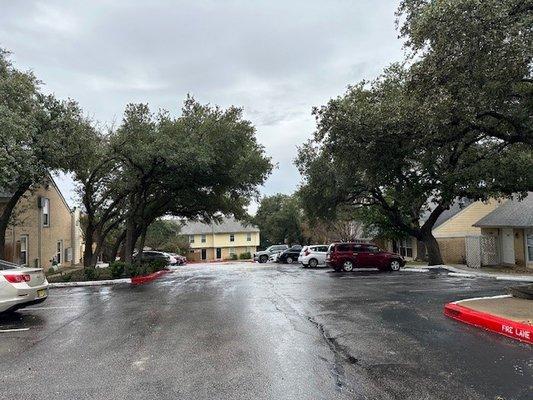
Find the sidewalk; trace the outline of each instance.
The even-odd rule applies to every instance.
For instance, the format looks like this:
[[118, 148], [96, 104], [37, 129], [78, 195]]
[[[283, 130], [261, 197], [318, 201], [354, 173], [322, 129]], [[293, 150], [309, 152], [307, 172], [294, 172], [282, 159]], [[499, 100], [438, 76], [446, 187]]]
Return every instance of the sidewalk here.
[[484, 268], [476, 269], [470, 268], [465, 265], [459, 265], [455, 264], [451, 265], [440, 265], [430, 266], [422, 264], [409, 264], [404, 267], [404, 270], [415, 270], [424, 269], [428, 270], [435, 269], [444, 269], [448, 271], [450, 276], [467, 277], [478, 277], [491, 278], [499, 280], [503, 280], [523, 282], [533, 282], [533, 270], [529, 273], [504, 273], [497, 271], [484, 270]]
[[467, 299], [446, 304], [444, 310], [445, 315], [458, 321], [472, 325], [527, 343], [533, 344], [533, 300], [529, 300], [512, 297], [511, 295], [503, 295], [491, 297]]

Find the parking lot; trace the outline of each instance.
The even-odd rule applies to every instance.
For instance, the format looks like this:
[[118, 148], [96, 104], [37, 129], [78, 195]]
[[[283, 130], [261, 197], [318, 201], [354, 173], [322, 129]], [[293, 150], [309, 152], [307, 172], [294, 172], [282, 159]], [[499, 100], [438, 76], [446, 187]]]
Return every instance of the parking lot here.
[[489, 279], [452, 277], [443, 271], [379, 273], [373, 270], [339, 273], [326, 269], [303, 269], [296, 265], [236, 263], [185, 266], [157, 281], [140, 287], [122, 285], [87, 288], [52, 289], [48, 301], [10, 316], [0, 317], [0, 362], [1, 398], [12, 399], [361, 399], [530, 399], [533, 391], [533, 351], [530, 346], [447, 319], [442, 312], [444, 303], [465, 298], [501, 294], [509, 283]]

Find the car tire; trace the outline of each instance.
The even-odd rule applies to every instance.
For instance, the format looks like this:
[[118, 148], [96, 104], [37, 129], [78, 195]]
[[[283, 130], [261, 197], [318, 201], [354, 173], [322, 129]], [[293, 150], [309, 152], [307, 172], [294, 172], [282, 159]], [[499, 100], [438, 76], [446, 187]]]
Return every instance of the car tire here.
[[401, 264], [399, 260], [392, 260], [389, 264], [389, 268], [387, 268], [391, 271], [399, 271], [401, 267]]
[[308, 266], [311, 268], [316, 268], [318, 265], [318, 261], [315, 259], [313, 258], [309, 260]]
[[293, 262], [293, 261], [292, 257], [287, 257], [286, 261], [288, 264], [292, 264]]
[[259, 258], [259, 262], [262, 263], [266, 263], [268, 260], [268, 256], [266, 255], [261, 255]]
[[343, 263], [343, 268], [342, 266], [343, 271], [348, 272], [352, 272], [354, 268], [354, 266], [352, 262], [348, 260]]

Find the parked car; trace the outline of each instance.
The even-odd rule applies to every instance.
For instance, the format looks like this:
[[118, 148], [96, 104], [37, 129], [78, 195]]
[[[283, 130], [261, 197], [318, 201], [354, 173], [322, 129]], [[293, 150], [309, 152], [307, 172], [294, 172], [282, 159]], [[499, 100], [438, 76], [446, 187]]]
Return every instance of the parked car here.
[[268, 262], [273, 263], [277, 263], [279, 258], [279, 255], [282, 253], [280, 252], [276, 253], [274, 253], [268, 257]]
[[288, 245], [273, 245], [271, 246], [270, 246], [266, 249], [265, 250], [254, 253], [253, 257], [254, 261], [258, 261], [260, 263], [266, 263], [269, 259], [270, 256], [274, 254], [280, 253], [285, 250], [288, 249]]
[[[143, 251], [141, 257], [142, 257], [142, 261], [147, 262], [149, 262], [159, 260], [165, 260], [168, 264], [172, 264], [172, 262], [176, 263], [176, 260], [168, 254], [164, 252], [154, 251]], [[136, 259], [140, 256], [137, 254], [133, 257]]]
[[31, 268], [20, 266], [15, 264], [0, 260], [0, 313], [4, 312], [13, 311], [31, 305], [40, 303], [46, 300], [48, 296], [48, 282], [42, 269], [40, 268]]
[[343, 270], [348, 272], [356, 268], [374, 267], [380, 270], [386, 270], [397, 271], [405, 265], [405, 261], [400, 255], [382, 250], [377, 246], [373, 244], [349, 243], [335, 243], [330, 245], [326, 257], [326, 264], [337, 271]]
[[293, 245], [293, 246], [286, 250], [281, 253], [278, 258], [278, 262], [287, 263], [292, 264], [290, 263], [297, 262], [299, 256], [302, 249], [302, 245]]
[[186, 265], [187, 261], [187, 259], [185, 256], [175, 253], [168, 253], [170, 256], [175, 258], [176, 262], [174, 265]]
[[326, 257], [329, 245], [311, 245], [309, 246], [304, 246], [301, 251], [299, 255], [298, 260], [304, 267], [308, 267], [315, 268], [318, 266], [326, 266]]

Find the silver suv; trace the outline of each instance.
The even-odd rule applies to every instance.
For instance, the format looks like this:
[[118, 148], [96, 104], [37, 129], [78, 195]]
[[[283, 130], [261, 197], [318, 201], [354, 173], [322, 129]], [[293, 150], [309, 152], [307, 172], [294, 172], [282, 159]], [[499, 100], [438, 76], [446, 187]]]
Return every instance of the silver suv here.
[[276, 254], [278, 254], [288, 249], [288, 245], [273, 245], [262, 251], [254, 253], [254, 261], [258, 261], [260, 263], [266, 263], [271, 255]]

